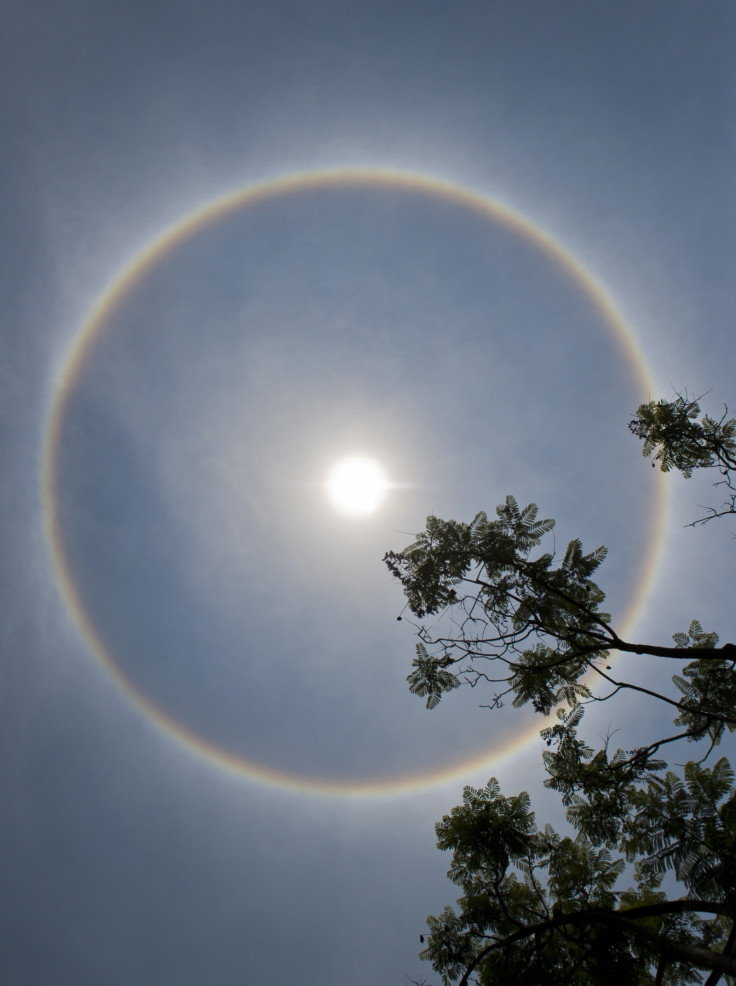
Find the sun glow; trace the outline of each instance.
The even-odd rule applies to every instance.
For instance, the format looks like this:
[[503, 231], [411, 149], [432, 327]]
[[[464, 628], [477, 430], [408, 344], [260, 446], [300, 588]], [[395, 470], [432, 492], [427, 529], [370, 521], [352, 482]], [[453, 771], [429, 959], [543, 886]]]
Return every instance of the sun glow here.
[[383, 501], [388, 484], [385, 476], [378, 464], [367, 458], [355, 456], [340, 461], [331, 469], [326, 482], [326, 490], [333, 505], [342, 512], [355, 516], [373, 513]]

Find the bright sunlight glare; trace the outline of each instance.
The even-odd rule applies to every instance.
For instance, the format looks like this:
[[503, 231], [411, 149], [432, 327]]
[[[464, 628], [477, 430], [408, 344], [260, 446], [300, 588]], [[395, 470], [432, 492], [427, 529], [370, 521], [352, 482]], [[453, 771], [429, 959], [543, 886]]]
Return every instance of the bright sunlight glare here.
[[383, 501], [388, 484], [384, 473], [375, 462], [367, 458], [355, 456], [342, 460], [335, 465], [328, 475], [326, 487], [330, 499], [335, 507], [345, 513], [358, 516], [373, 513]]

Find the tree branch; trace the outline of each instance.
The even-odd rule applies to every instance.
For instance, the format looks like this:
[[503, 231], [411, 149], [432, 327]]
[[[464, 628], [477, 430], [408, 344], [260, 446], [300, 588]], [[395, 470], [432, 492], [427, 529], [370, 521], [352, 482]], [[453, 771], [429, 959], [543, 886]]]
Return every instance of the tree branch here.
[[680, 647], [643, 644], [632, 644], [617, 638], [616, 644], [611, 644], [610, 649], [624, 652], [683, 660], [687, 659], [700, 661], [717, 660], [736, 660], [736, 645], [729, 643], [717, 648]]
[[640, 925], [633, 919], [675, 913], [690, 913], [694, 912], [733, 915], [733, 908], [719, 902], [683, 899], [633, 907], [618, 912], [595, 909], [568, 914], [558, 913], [552, 919], [524, 928], [501, 940], [488, 945], [477, 954], [468, 966], [458, 986], [467, 986], [471, 974], [481, 961], [491, 952], [547, 930], [599, 922], [612, 924], [647, 938], [657, 944], [670, 955], [692, 964], [736, 976], [736, 959], [728, 955], [684, 943], [673, 942], [669, 939]]
[[661, 694], [641, 686], [625, 682], [618, 682], [595, 665], [591, 664], [591, 668], [619, 689], [624, 688], [637, 691], [658, 699], [684, 712], [688, 712], [729, 725], [736, 723], [736, 716], [725, 716], [715, 712], [702, 710], [671, 699]]
[[[723, 955], [732, 955], [736, 946], [736, 920], [732, 925], [729, 936], [723, 950]], [[723, 972], [714, 970], [705, 982], [704, 986], [716, 986]]]

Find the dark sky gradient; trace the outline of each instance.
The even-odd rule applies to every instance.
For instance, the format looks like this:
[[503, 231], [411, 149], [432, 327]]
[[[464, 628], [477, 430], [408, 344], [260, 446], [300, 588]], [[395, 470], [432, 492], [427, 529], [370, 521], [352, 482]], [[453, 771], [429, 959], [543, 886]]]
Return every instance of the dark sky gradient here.
[[[200, 986], [267, 982], [308, 986], [398, 986], [424, 970], [416, 957], [425, 917], [453, 899], [446, 860], [434, 849], [433, 823], [461, 798], [462, 786], [497, 775], [506, 794], [529, 788], [541, 821], [561, 823], [559, 805], [542, 786], [539, 743], [425, 788], [379, 797], [333, 797], [278, 788], [225, 770], [161, 730], [115, 684], [87, 647], [61, 596], [41, 526], [41, 446], [55, 382], [73, 339], [105, 289], [153, 239], [203, 205], [256, 182], [326, 168], [392, 169], [436, 177], [486, 195], [537, 224], [573, 255], [608, 293], [631, 328], [659, 394], [687, 387], [715, 411], [734, 397], [734, 6], [719, 0], [532, 0], [437, 3], [90, 3], [5, 3], [0, 59], [3, 152], [0, 167], [2, 405], [0, 707], [0, 980], [14, 986]], [[430, 512], [466, 520], [512, 493], [558, 519], [557, 548], [574, 535], [611, 550], [599, 578], [615, 615], [626, 608], [644, 562], [657, 481], [625, 427], [643, 394], [622, 348], [579, 285], [534, 245], [456, 202], [393, 188], [331, 188], [274, 197], [206, 228], [158, 263], [115, 310], [87, 359], [64, 420], [59, 451], [59, 507], [67, 556], [89, 615], [121, 671], [166, 713], [224, 749], [301, 777], [352, 782], [436, 770], [503, 747], [535, 724], [525, 713], [479, 709], [487, 697], [467, 689], [428, 713], [404, 684], [414, 649], [409, 626], [395, 621], [403, 601], [379, 562], [386, 548], [401, 548]], [[713, 494], [707, 480], [672, 478], [666, 544], [647, 604], [631, 636], [665, 643], [693, 619], [733, 640], [730, 528], [684, 529]], [[397, 485], [376, 515], [357, 521], [334, 513], [320, 485], [334, 460], [355, 450], [374, 454]], [[590, 715], [591, 741], [620, 726], [627, 747], [658, 723], [651, 707], [625, 700]], [[661, 681], [661, 670], [631, 669], [647, 682]]]

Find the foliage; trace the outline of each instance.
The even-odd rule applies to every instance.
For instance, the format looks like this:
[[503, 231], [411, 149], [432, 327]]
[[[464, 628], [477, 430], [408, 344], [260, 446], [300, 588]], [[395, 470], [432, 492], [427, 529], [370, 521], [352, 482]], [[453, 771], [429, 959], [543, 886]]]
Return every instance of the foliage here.
[[[534, 503], [522, 509], [508, 496], [492, 521], [482, 512], [469, 524], [429, 517], [425, 528], [403, 552], [388, 552], [384, 560], [402, 586], [420, 638], [408, 684], [431, 708], [462, 683], [500, 685], [490, 704], [497, 708], [509, 694], [515, 707], [530, 702], [540, 714], [557, 713], [542, 731], [547, 786], [560, 794], [572, 831], [562, 835], [548, 825], [538, 829], [527, 792], [506, 798], [493, 778], [484, 789], [465, 788], [463, 802], [437, 825], [438, 848], [453, 853], [448, 877], [462, 890], [456, 905], [428, 918], [429, 934], [421, 957], [431, 962], [445, 984], [516, 984], [526, 986], [678, 984], [697, 982], [736, 984], [736, 799], [733, 769], [724, 756], [708, 767], [703, 764], [726, 731], [736, 730], [736, 646], [723, 644], [695, 620], [667, 646], [634, 643], [620, 639], [603, 607], [605, 595], [592, 578], [606, 556], [604, 547], [586, 554], [579, 540], [571, 540], [562, 556], [539, 547], [553, 533], [554, 521], [538, 519]], [[698, 419], [698, 403], [680, 398], [642, 405], [631, 428], [664, 471], [718, 467], [727, 486], [736, 463], [736, 421]], [[593, 749], [578, 734], [587, 703], [607, 700], [626, 688], [642, 692], [673, 707], [678, 732], [632, 750]], [[609, 655], [615, 651], [678, 661], [672, 695], [613, 678]], [[675, 773], [657, 754], [665, 745], [681, 739], [709, 744], [704, 756]], [[583, 679], [592, 670], [608, 689], [597, 695]], [[682, 896], [667, 896], [675, 879]]]
[[736, 419], [727, 420], [728, 407], [719, 420], [704, 414], [699, 420], [700, 409], [699, 402], [677, 393], [675, 399], [652, 401], [639, 407], [636, 418], [628, 424], [632, 433], [643, 440], [643, 456], [653, 455], [652, 467], [659, 463], [662, 472], [678, 469], [688, 479], [696, 469], [718, 469], [722, 478], [714, 485], [724, 485], [731, 491], [721, 509], [710, 508], [707, 515], [693, 522], [693, 526], [723, 515], [736, 513], [736, 488], [732, 473], [736, 468]]
[[[504, 798], [494, 778], [482, 790], [465, 787], [463, 802], [437, 825], [438, 848], [454, 853], [448, 876], [462, 891], [457, 912], [452, 906], [427, 919], [430, 932], [422, 958], [430, 960], [444, 983], [517, 983], [531, 986], [603, 983], [634, 984], [701, 982], [695, 967], [736, 974], [736, 959], [723, 955], [736, 914], [733, 861], [736, 830], [736, 802], [731, 768], [723, 758], [710, 769], [690, 763], [684, 781], [671, 774], [646, 773], [618, 787], [614, 827], [605, 838], [599, 828], [600, 815], [579, 810], [589, 803], [585, 796], [568, 794], [569, 816], [578, 829], [575, 837], [561, 836], [549, 824], [538, 830], [527, 793]], [[685, 898], [670, 901], [660, 887], [665, 870], [672, 869], [689, 891]], [[632, 887], [617, 889], [627, 861], [636, 860]]]
[[[533, 503], [521, 510], [513, 497], [508, 495], [492, 521], [481, 511], [470, 524], [430, 516], [416, 540], [401, 552], [388, 551], [383, 560], [402, 585], [409, 609], [419, 620], [437, 616], [435, 625], [417, 624], [420, 641], [408, 680], [412, 692], [425, 698], [428, 709], [436, 706], [444, 693], [455, 689], [462, 683], [503, 685], [492, 694], [491, 707], [500, 707], [509, 694], [517, 707], [530, 702], [536, 711], [546, 715], [563, 702], [570, 706], [587, 701], [604, 701], [624, 689], [646, 693], [676, 708], [687, 735], [699, 738], [707, 733], [718, 743], [725, 729], [736, 729], [736, 648], [731, 643], [719, 648], [717, 635], [704, 633], [695, 621], [687, 634], [675, 634], [674, 647], [635, 643], [622, 639], [611, 624], [611, 616], [600, 608], [606, 597], [592, 577], [607, 554], [603, 546], [586, 554], [579, 539], [572, 540], [559, 560], [552, 551], [533, 552], [553, 532], [554, 520], [537, 520], [538, 509]], [[683, 697], [669, 696], [611, 676], [610, 653], [614, 650], [679, 661], [694, 658], [673, 681]], [[595, 695], [583, 679], [592, 670], [610, 691]]]

